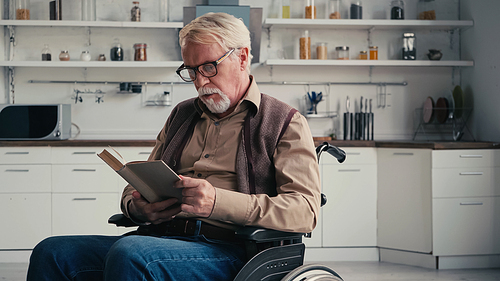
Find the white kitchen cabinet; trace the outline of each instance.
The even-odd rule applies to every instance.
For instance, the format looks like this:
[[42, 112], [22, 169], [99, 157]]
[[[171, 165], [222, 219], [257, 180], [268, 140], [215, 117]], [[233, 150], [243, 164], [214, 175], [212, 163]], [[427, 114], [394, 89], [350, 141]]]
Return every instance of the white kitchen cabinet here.
[[108, 165], [103, 162], [103, 164], [62, 164], [52, 165], [52, 191], [58, 193], [81, 192], [96, 192], [100, 193], [105, 192], [117, 192], [116, 187], [118, 180], [118, 176]]

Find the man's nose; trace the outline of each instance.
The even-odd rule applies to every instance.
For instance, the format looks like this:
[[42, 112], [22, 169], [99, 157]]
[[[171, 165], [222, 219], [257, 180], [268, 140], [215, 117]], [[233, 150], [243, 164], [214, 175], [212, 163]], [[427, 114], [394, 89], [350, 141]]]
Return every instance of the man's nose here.
[[194, 82], [195, 86], [197, 89], [201, 87], [202, 87], [210, 82], [210, 79], [198, 73], [197, 72], [197, 76], [195, 81]]

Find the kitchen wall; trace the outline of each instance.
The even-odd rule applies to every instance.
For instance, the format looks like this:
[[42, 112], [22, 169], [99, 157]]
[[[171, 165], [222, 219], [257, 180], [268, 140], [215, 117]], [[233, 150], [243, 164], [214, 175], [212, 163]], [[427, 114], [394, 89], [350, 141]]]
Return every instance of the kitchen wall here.
[[[448, 96], [454, 84], [460, 83], [460, 72], [450, 67], [371, 67], [297, 66], [267, 66], [262, 63], [269, 58], [298, 58], [298, 40], [302, 29], [263, 29], [260, 64], [253, 65], [252, 73], [258, 81], [379, 82], [407, 82], [408, 86], [387, 86], [387, 108], [378, 108], [376, 104], [378, 88], [374, 86], [310, 86], [291, 86], [261, 85], [259, 89], [300, 109], [307, 91], [318, 91], [329, 94], [328, 101], [320, 104], [320, 111], [328, 106], [342, 114], [345, 110], [345, 100], [348, 95], [352, 104], [359, 106], [360, 97], [373, 99], [375, 118], [375, 140], [411, 139], [415, 128], [414, 121], [415, 109], [420, 107], [427, 96], [437, 97]], [[83, 80], [144, 82], [149, 81], [181, 81], [174, 73], [174, 68], [140, 68], [136, 69], [98, 68], [39, 68], [17, 67], [15, 71], [15, 103], [72, 103], [72, 120], [80, 129], [79, 139], [153, 139], [161, 128], [172, 107], [146, 106], [148, 100], [156, 100], [163, 91], [172, 91], [173, 104], [196, 95], [193, 85], [147, 85], [141, 95], [131, 94], [120, 94], [116, 85], [34, 84], [28, 80]], [[133, 43], [143, 42], [148, 44], [148, 61], [180, 60], [176, 30], [67, 27], [16, 27], [16, 43], [14, 60], [39, 60], [43, 44], [49, 44], [55, 58], [63, 48], [69, 50], [73, 60], [78, 60], [81, 51], [88, 49], [95, 60], [99, 53], [108, 54], [115, 37], [126, 49], [125, 60], [131, 60]], [[418, 59], [424, 59], [428, 48], [442, 49], [444, 60], [458, 60], [460, 56], [460, 34], [446, 31], [416, 31]], [[351, 30], [310, 30], [312, 42], [328, 42], [329, 55], [333, 55], [334, 46], [346, 45], [351, 47], [351, 58], [368, 46], [369, 31]], [[396, 59], [401, 46], [402, 31], [375, 30], [370, 35], [372, 44], [379, 46], [379, 59]], [[111, 20], [126, 21], [132, 4], [127, 0], [98, 0], [97, 15], [98, 20]], [[364, 1], [363, 15], [365, 19], [388, 19], [389, 0]], [[310, 120], [310, 126], [314, 136], [324, 136], [333, 132], [342, 136], [340, 117], [332, 120]], [[459, 20], [459, 0], [438, 0], [438, 19]], [[253, 0], [240, 0], [240, 4], [263, 8], [263, 17], [277, 17], [280, 1]], [[182, 7], [195, 5], [204, 1], [185, 0], [181, 1], [168, 1], [167, 18], [171, 21], [182, 21]], [[100, 89], [106, 92], [103, 103], [96, 103], [93, 95], [83, 96], [83, 102], [74, 104], [74, 89]], [[141, 1], [143, 21], [157, 21], [159, 1]], [[69, 1], [64, 3], [63, 18], [67, 20], [80, 20], [80, 1]], [[31, 8], [40, 10], [31, 14], [33, 19], [48, 19], [48, 1], [31, 0]], [[406, 0], [406, 19], [417, 19], [417, 0]], [[303, 0], [291, 0], [292, 17], [303, 17]], [[325, 10], [326, 1], [317, 0], [318, 18], [324, 18], [321, 12]], [[0, 99], [4, 102], [10, 101], [7, 91]], [[342, 1], [346, 12], [349, 1]], [[74, 126], [73, 135], [77, 131]]]
[[464, 59], [474, 59], [476, 65], [472, 68], [466, 68], [462, 70], [462, 82], [474, 111], [475, 112], [471, 121], [471, 127], [477, 139], [491, 141], [500, 141], [500, 117], [498, 105], [500, 104], [500, 55], [498, 55], [498, 47], [500, 44], [500, 36], [498, 36], [498, 29], [500, 26], [500, 19], [497, 14], [500, 9], [500, 1], [493, 0], [483, 1], [461, 0], [460, 4], [461, 8], [461, 19], [474, 19], [474, 29], [463, 30], [461, 43], [462, 55]]

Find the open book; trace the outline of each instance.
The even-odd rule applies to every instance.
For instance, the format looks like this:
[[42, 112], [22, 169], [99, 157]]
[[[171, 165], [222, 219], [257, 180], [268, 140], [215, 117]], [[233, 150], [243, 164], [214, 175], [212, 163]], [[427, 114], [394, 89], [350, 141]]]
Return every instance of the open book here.
[[173, 184], [181, 178], [162, 160], [148, 161], [134, 161], [123, 164], [122, 162], [105, 149], [97, 155], [105, 162], [125, 180], [135, 188], [145, 199], [151, 203], [162, 201], [173, 197], [178, 198], [180, 203], [182, 199], [182, 189], [174, 187]]

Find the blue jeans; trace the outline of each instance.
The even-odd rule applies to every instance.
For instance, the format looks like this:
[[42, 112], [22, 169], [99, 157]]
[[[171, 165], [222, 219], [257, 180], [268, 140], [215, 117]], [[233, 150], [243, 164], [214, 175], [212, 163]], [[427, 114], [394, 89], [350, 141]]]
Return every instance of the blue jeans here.
[[232, 280], [244, 264], [245, 256], [244, 247], [240, 244], [207, 239], [203, 236], [179, 237], [156, 237], [131, 235], [133, 236], [64, 236], [47, 238], [38, 244], [32, 252], [28, 271], [27, 280], [49, 280], [53, 281], [66, 280], [182, 280]]

